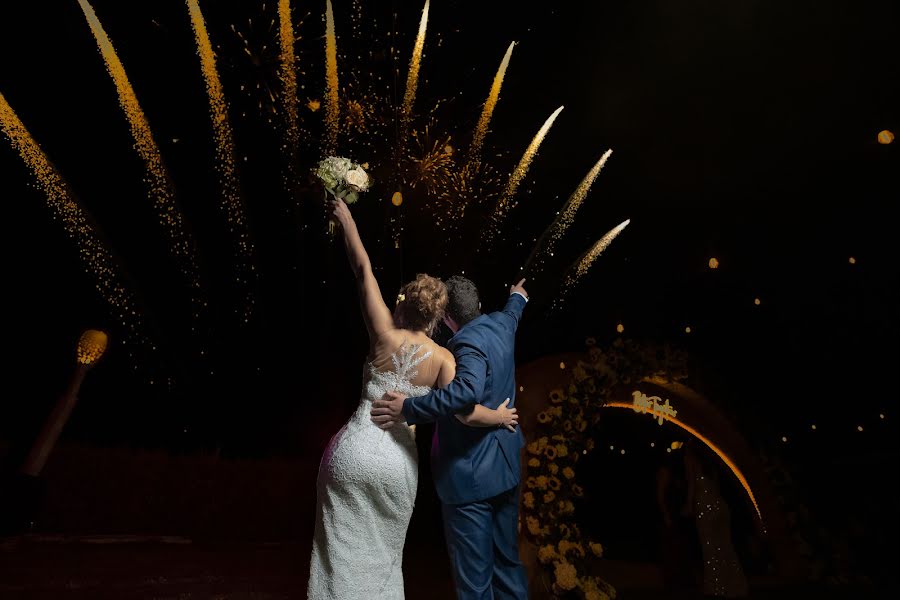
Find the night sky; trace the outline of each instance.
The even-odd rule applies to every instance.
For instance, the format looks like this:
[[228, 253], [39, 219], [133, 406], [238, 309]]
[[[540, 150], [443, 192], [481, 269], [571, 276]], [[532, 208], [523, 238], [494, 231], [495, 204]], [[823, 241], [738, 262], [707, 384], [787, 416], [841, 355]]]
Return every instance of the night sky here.
[[[422, 110], [447, 97], [438, 120], [464, 149], [508, 42], [518, 40], [484, 151], [498, 171], [507, 174], [545, 118], [560, 105], [566, 106], [541, 148], [491, 255], [471, 253], [480, 229], [471, 219], [446, 241], [411, 189], [401, 210], [391, 207], [388, 179], [382, 177], [354, 210], [387, 299], [418, 271], [446, 277], [464, 269], [481, 287], [486, 307], [498, 307], [536, 239], [596, 159], [610, 147], [614, 152], [546, 271], [527, 286], [533, 297], [519, 331], [519, 364], [553, 353], [581, 349], [587, 335], [610, 344], [618, 335], [681, 347], [690, 353], [691, 384], [727, 412], [752, 444], [782, 453], [814, 489], [857, 489], [896, 461], [896, 395], [889, 378], [896, 366], [898, 273], [894, 243], [898, 144], [877, 144], [879, 130], [900, 131], [900, 57], [890, 33], [899, 19], [895, 2], [564, 2], [528, 8], [521, 2], [436, 1], [432, 5], [416, 108]], [[160, 448], [180, 453], [217, 448], [235, 457], [318, 452], [356, 405], [366, 337], [342, 246], [325, 240], [319, 188], [306, 184], [294, 200], [282, 191], [278, 131], [257, 106], [260, 94], [239, 91], [262, 80], [278, 88], [276, 53], [268, 52], [259, 67], [246, 58], [230, 24], [250, 35], [256, 48], [277, 44], [274, 3], [209, 0], [201, 3], [215, 47], [234, 129], [240, 180], [257, 247], [257, 314], [246, 327], [235, 322], [229, 245], [217, 204], [213, 143], [204, 86], [184, 2], [92, 3], [121, 57], [156, 137], [182, 207], [198, 242], [211, 314], [197, 325], [142, 185], [143, 170], [109, 76], [75, 0], [4, 6], [0, 42], [0, 90], [72, 187], [119, 258], [143, 306], [144, 330], [158, 350], [131, 358], [116, 344], [88, 379], [64, 438], [90, 444]], [[107, 328], [114, 340], [122, 335], [19, 157], [5, 140], [0, 146], [7, 329], [6, 396], [0, 404], [0, 435], [20, 445], [27, 442], [70, 374], [76, 337], [87, 327]], [[319, 135], [321, 119], [303, 105], [322, 96], [324, 79], [322, 3], [297, 26], [303, 120]], [[400, 72], [392, 93], [400, 101], [421, 3], [363, 3], [361, 26], [396, 30]], [[563, 312], [547, 315], [565, 268], [598, 237], [626, 218], [632, 222], [570, 294]], [[349, 3], [337, 1], [339, 68], [372, 42], [351, 36]], [[307, 172], [320, 157], [317, 137], [301, 150], [296, 169]], [[384, 157], [339, 144], [338, 153], [377, 165]], [[388, 239], [388, 219], [401, 217], [404, 229], [399, 250]], [[390, 59], [382, 51], [370, 70], [392, 80]], [[626, 447], [631, 432], [603, 431]], [[312, 5], [296, 2], [297, 23]]]

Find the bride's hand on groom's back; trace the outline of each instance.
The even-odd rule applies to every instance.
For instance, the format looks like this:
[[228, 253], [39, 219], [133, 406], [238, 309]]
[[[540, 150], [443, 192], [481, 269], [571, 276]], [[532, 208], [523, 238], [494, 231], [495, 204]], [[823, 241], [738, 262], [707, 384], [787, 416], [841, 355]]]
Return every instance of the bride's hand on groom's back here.
[[517, 408], [507, 408], [510, 401], [508, 397], [496, 410], [497, 416], [499, 421], [498, 426], [503, 427], [514, 432], [518, 423]]

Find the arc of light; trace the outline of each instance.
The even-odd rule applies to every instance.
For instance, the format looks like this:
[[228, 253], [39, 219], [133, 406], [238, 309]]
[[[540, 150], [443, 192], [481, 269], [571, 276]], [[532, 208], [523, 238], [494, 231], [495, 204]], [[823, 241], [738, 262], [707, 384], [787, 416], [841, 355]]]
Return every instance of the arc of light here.
[[[746, 478], [737, 466], [720, 448], [694, 428], [680, 420], [667, 414], [655, 410], [651, 408], [641, 409], [641, 412], [649, 413], [658, 418], [662, 418], [666, 421], [670, 422], [687, 432], [705, 444], [711, 450], [726, 464], [743, 487], [755, 509], [761, 521], [762, 517], [758, 504]], [[621, 408], [625, 408], [633, 411], [635, 406], [631, 403], [621, 402], [610, 402], [604, 405], [606, 407]]]

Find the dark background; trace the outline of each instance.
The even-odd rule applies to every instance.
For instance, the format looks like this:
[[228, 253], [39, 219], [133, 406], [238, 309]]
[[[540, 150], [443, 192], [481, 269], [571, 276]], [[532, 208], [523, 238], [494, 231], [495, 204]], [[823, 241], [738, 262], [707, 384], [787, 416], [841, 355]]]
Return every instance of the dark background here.
[[[569, 2], [527, 6], [520, 2], [445, 1], [433, 3], [416, 107], [452, 97], [439, 115], [443, 129], [464, 149], [507, 43], [518, 40], [484, 152], [503, 174], [511, 169], [542, 122], [558, 105], [566, 105], [519, 190], [518, 203], [490, 257], [469, 252], [480, 231], [477, 218], [460, 225], [451, 244], [441, 241], [430, 214], [408, 189], [401, 210], [389, 206], [391, 177], [382, 177], [355, 210], [386, 298], [418, 271], [447, 276], [464, 269], [481, 285], [486, 307], [498, 306], [536, 238], [601, 153], [612, 147], [612, 156], [547, 270], [527, 287], [534, 297], [519, 330], [519, 362], [581, 347], [586, 335], [610, 343], [620, 322], [629, 338], [677, 345], [690, 352], [691, 383], [729, 414], [753, 445], [787, 465], [799, 494], [815, 504], [818, 522], [837, 531], [858, 531], [861, 548], [888, 539], [872, 516], [891, 507], [884, 486], [896, 466], [896, 394], [889, 378], [896, 365], [898, 269], [894, 250], [897, 146], [876, 143], [880, 129], [900, 130], [896, 2]], [[113, 87], [77, 2], [18, 3], [1, 11], [0, 90], [69, 183], [119, 257], [143, 308], [144, 332], [157, 348], [126, 358], [118, 328], [14, 150], [0, 143], [7, 320], [6, 393], [0, 403], [0, 435], [11, 443], [7, 461], [14, 465], [71, 372], [75, 340], [85, 327], [107, 328], [115, 344], [87, 381], [63, 438], [88, 445], [160, 449], [175, 453], [215, 452], [232, 457], [316, 456], [356, 405], [366, 339], [342, 247], [325, 239], [318, 188], [305, 184], [293, 199], [282, 191], [279, 135], [251, 89], [260, 80], [278, 88], [273, 2], [206, 1], [201, 4], [214, 43], [234, 129], [240, 180], [257, 247], [256, 313], [249, 325], [237, 324], [229, 244], [217, 205], [214, 151], [204, 87], [185, 3], [96, 1], [93, 5], [110, 35], [150, 122], [199, 247], [210, 314], [192, 324], [188, 296], [167, 251], [142, 182], [143, 173]], [[421, 4], [375, 2], [335, 7], [342, 67], [382, 74], [391, 100], [399, 103]], [[305, 173], [319, 158], [320, 117], [302, 105], [323, 95], [322, 8], [295, 5], [298, 37], [301, 111], [312, 135], [302, 141], [296, 168]], [[547, 314], [566, 267], [597, 238], [627, 217], [632, 223], [573, 290], [563, 312]], [[594, 477], [615, 486], [625, 503], [642, 495], [652, 469], [628, 453], [617, 463], [596, 459]], [[385, 51], [374, 61], [354, 59], [373, 44], [391, 45], [382, 31], [395, 30], [398, 75]], [[625, 425], [597, 432], [619, 448], [647, 442]], [[391, 148], [361, 150], [339, 143], [339, 153], [382, 166]], [[248, 60], [230, 24], [249, 35], [262, 60]], [[403, 218], [400, 248], [389, 241], [389, 218]], [[357, 24], [372, 38], [353, 39], [350, 14], [361, 8]]]

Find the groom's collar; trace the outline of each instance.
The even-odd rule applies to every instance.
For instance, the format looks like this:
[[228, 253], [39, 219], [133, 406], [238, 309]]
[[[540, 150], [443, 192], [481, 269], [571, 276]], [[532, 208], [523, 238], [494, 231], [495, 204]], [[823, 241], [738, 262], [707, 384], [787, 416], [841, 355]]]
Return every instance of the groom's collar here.
[[477, 317], [473, 319], [458, 329], [458, 331], [449, 339], [448, 343], [459, 336], [468, 328], [477, 322], [487, 317], [487, 314], [482, 314]]

